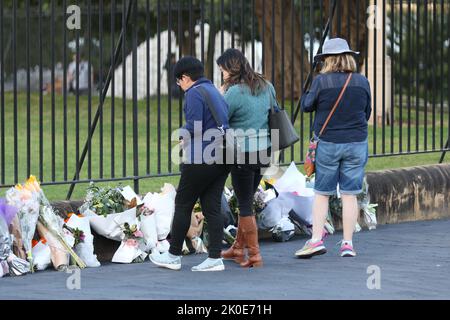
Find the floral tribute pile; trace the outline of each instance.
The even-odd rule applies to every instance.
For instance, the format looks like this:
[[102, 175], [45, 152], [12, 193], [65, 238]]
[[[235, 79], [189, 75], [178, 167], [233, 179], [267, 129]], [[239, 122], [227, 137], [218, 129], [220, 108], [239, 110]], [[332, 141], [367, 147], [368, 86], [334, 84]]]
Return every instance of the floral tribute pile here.
[[[52, 268], [58, 271], [65, 271], [69, 268], [93, 268], [101, 266], [94, 251], [94, 236], [106, 238], [120, 243], [119, 247], [112, 258], [113, 263], [127, 264], [144, 262], [153, 250], [163, 253], [169, 250], [170, 232], [175, 209], [176, 188], [172, 185], [165, 184], [159, 193], [148, 193], [142, 197], [136, 194], [131, 187], [99, 187], [93, 183], [89, 185], [83, 204], [76, 213], [69, 213], [64, 220], [48, 200], [40, 184], [33, 175], [23, 184], [19, 184], [7, 191], [4, 199], [0, 199], [0, 278], [4, 276], [19, 276]], [[310, 179], [299, 172], [293, 163], [279, 179], [263, 179], [254, 197], [254, 207], [259, 229], [271, 232], [274, 240], [281, 242], [288, 241], [297, 233], [311, 235], [312, 227], [312, 210], [314, 195], [314, 178]], [[201, 205], [198, 201], [192, 212], [191, 223], [183, 248], [183, 254], [202, 254], [208, 252], [208, 235], [207, 220], [202, 211]], [[235, 241], [239, 211], [237, 199], [233, 190], [225, 188], [223, 193], [221, 209], [224, 220], [224, 244], [231, 244]], [[377, 227], [376, 211], [377, 204], [371, 204], [368, 191], [369, 187], [365, 181], [363, 193], [357, 196], [365, 226], [370, 230]], [[324, 230], [325, 234], [334, 232], [333, 221], [342, 217], [342, 207], [340, 196], [330, 198], [329, 216]], [[361, 226], [357, 223], [355, 230], [360, 232]]]
[[[86, 268], [86, 264], [75, 251], [87, 237], [77, 226], [70, 226], [70, 220], [66, 223], [54, 210], [34, 176], [30, 177], [23, 185], [19, 184], [6, 192], [6, 199], [1, 200], [0, 215], [0, 262], [2, 266], [2, 275], [18, 276], [44, 269], [51, 265], [57, 270], [64, 271], [72, 264], [79, 268]], [[35, 240], [36, 236], [39, 240]]]

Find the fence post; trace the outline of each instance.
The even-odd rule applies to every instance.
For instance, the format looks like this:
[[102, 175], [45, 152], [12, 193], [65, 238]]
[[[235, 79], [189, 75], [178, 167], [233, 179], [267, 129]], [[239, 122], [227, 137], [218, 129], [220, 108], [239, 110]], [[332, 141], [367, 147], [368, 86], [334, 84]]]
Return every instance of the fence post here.
[[101, 94], [100, 99], [99, 105], [90, 130], [81, 157], [80, 161], [77, 161], [78, 165], [73, 180], [71, 184], [67, 195], [66, 200], [70, 200], [76, 183], [77, 178], [81, 169], [87, 154], [89, 143], [91, 140], [95, 131], [98, 122], [103, 106], [111, 81], [112, 76], [120, 54], [120, 50], [122, 46], [124, 37], [124, 27], [128, 24], [130, 17], [133, 0], [129, 0], [126, 13], [126, 20], [121, 32], [116, 49], [114, 59], [111, 64], [106, 81]]

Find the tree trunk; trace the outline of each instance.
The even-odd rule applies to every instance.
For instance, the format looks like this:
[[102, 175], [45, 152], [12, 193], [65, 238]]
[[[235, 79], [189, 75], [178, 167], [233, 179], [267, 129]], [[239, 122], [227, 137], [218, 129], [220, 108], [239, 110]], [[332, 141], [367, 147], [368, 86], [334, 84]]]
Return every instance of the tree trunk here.
[[[359, 66], [361, 67], [364, 63], [366, 53], [367, 35], [367, 16], [366, 12], [367, 8], [364, 3], [366, 1], [354, 0], [347, 0], [343, 1], [339, 0], [337, 4], [336, 12], [333, 21], [331, 33], [331, 37], [339, 37], [347, 40], [352, 50], [360, 52]], [[325, 12], [329, 13], [332, 2], [331, 0], [325, 0]]]
[[[259, 31], [262, 38], [264, 28], [264, 73], [268, 80], [273, 81], [279, 98], [283, 96], [287, 99], [291, 98], [298, 99], [302, 91], [302, 73], [305, 80], [310, 70], [310, 66], [308, 58], [308, 53], [304, 47], [304, 43], [299, 43], [299, 39], [303, 39], [301, 27], [300, 18], [296, 10], [294, 13], [294, 18], [292, 22], [292, 13], [290, 9], [294, 0], [275, 1], [275, 12], [273, 10], [271, 1], [256, 0], [255, 5], [255, 13], [258, 19], [259, 25]], [[274, 30], [275, 41], [273, 49], [273, 41], [272, 36]], [[292, 24], [294, 24], [293, 29], [293, 33], [294, 43], [292, 43]], [[275, 25], [272, 24], [272, 18], [274, 14], [275, 20]], [[282, 37], [282, 29], [284, 26], [284, 40]], [[291, 96], [292, 80], [294, 89]], [[284, 70], [282, 70], [283, 60], [284, 59]], [[274, 57], [275, 64], [271, 63]], [[292, 63], [292, 55], [294, 55], [293, 64]], [[284, 57], [282, 55], [284, 45]], [[302, 49], [303, 51], [303, 62], [302, 59]], [[283, 86], [283, 78], [284, 80], [284, 89]], [[286, 9], [282, 10], [283, 6]]]
[[[181, 34], [179, 32], [179, 28], [178, 21], [175, 22], [172, 28], [174, 30], [177, 43], [181, 45], [182, 49], [182, 56], [196, 56], [195, 47], [195, 40], [197, 36], [195, 30], [195, 23], [193, 23], [191, 27], [189, 24], [189, 12], [183, 12], [182, 18], [184, 22], [182, 26]], [[194, 11], [193, 21], [196, 21], [198, 18], [198, 14]], [[180, 40], [180, 35], [182, 36]]]

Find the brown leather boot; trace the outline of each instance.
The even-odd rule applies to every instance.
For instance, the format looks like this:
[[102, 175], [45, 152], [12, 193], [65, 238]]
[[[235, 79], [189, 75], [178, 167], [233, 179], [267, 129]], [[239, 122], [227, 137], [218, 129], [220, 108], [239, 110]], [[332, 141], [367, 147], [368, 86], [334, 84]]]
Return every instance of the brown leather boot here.
[[241, 217], [240, 220], [242, 230], [244, 238], [244, 243], [246, 248], [248, 248], [248, 260], [240, 264], [243, 268], [258, 267], [262, 267], [263, 263], [262, 258], [260, 254], [258, 238], [258, 229], [255, 216], [251, 216], [249, 217]]
[[240, 218], [238, 218], [238, 228], [236, 238], [234, 244], [227, 250], [221, 252], [221, 255], [223, 259], [228, 260], [233, 260], [237, 263], [241, 263], [245, 261], [244, 244], [244, 240], [242, 231], [240, 223]]

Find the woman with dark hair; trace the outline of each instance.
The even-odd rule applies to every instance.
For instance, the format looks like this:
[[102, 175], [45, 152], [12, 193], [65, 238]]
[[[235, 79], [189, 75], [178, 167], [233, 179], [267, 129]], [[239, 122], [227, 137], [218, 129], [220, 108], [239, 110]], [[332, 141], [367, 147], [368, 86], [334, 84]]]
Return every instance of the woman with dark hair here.
[[[222, 90], [225, 100], [229, 106], [228, 120], [230, 128], [234, 130], [238, 141], [240, 158], [245, 161], [233, 164], [231, 169], [232, 183], [239, 203], [239, 212], [238, 229], [236, 239], [232, 247], [222, 253], [222, 257], [240, 263], [242, 267], [259, 267], [263, 264], [259, 249], [257, 225], [253, 209], [253, 203], [254, 195], [262, 178], [261, 170], [270, 164], [271, 142], [269, 132], [269, 112], [272, 104], [276, 103], [276, 96], [274, 88], [262, 75], [254, 71], [246, 58], [238, 49], [228, 49], [218, 58], [217, 63], [223, 75], [224, 83]], [[248, 247], [248, 259], [245, 261], [245, 251]]]

